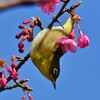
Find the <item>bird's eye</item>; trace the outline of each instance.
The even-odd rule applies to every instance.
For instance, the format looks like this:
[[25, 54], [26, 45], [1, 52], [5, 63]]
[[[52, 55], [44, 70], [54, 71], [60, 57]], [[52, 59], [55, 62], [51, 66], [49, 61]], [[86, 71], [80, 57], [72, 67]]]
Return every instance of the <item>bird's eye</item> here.
[[59, 69], [55, 68], [53, 70], [54, 75], [57, 75], [58, 74], [58, 70]]

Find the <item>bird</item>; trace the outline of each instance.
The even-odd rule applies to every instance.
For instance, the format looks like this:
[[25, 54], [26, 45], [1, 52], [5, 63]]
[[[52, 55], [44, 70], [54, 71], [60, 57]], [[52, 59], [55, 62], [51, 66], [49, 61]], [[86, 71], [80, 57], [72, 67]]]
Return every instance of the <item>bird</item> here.
[[63, 36], [67, 36], [70, 31], [71, 31], [73, 26], [73, 22], [71, 17], [70, 16], [63, 26], [55, 26], [50, 29], [48, 28], [46, 28], [39, 32], [34, 38], [32, 42], [32, 44], [30, 50], [30, 57], [34, 65], [36, 66], [43, 76], [44, 76], [49, 80], [51, 81], [54, 87], [55, 90], [56, 88], [56, 81], [59, 75], [60, 71], [60, 59], [64, 54], [61, 49], [60, 46], [55, 45], [56, 41], [63, 37]]

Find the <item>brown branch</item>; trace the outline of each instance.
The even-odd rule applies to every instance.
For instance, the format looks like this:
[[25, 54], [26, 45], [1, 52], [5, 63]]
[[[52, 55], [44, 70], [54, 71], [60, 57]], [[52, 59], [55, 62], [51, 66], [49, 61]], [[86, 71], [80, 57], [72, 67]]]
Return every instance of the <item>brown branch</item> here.
[[75, 10], [82, 2], [83, 1], [79, 1], [74, 4], [69, 8], [64, 9], [62, 13], [62, 14], [66, 12], [70, 13], [71, 15], [71, 11], [72, 13], [74, 9]]
[[[14, 85], [3, 87], [5, 88], [1, 87], [0, 88], [0, 92], [5, 91], [3, 90], [8, 90], [18, 87], [18, 84], [14, 84]], [[28, 79], [24, 79], [18, 82], [20, 83], [21, 84], [22, 84], [28, 81]]]
[[32, 88], [31, 89], [28, 85], [20, 83], [21, 82], [16, 81], [15, 82], [17, 86], [22, 88], [24, 90], [33, 91]]
[[44, 1], [45, 0], [7, 0], [9, 1], [4, 0], [0, 0], [0, 10], [4, 10], [8, 8], [13, 7], [20, 5], [27, 5], [36, 4], [36, 3]]
[[70, 10], [73, 10], [77, 7], [83, 2], [81, 1], [79, 1], [77, 2], [70, 7]]

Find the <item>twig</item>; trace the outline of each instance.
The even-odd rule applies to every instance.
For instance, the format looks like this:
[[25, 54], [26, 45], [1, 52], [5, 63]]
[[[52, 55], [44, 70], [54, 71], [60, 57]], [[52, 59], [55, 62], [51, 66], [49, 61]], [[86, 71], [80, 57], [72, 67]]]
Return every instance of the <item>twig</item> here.
[[82, 2], [83, 1], [79, 1], [77, 2], [69, 8], [64, 9], [62, 12], [62, 14], [66, 12], [70, 13], [71, 15], [71, 11], [72, 13], [74, 9], [75, 10]]
[[0, 9], [1, 11], [11, 7], [13, 7], [21, 5], [30, 5], [35, 4], [39, 2], [43, 2], [45, 0], [11, 0], [5, 1], [7, 0], [1, 0], [0, 3]]
[[20, 83], [21, 82], [16, 81], [15, 82], [17, 85], [18, 86], [22, 88], [24, 90], [33, 91], [32, 88], [31, 89], [28, 85]]
[[[18, 87], [18, 84], [14, 84], [14, 85], [3, 87], [5, 88], [1, 87], [0, 90], [0, 92], [5, 91], [3, 90], [8, 90]], [[28, 81], [28, 79], [24, 79], [18, 82], [21, 84], [22, 84]]]

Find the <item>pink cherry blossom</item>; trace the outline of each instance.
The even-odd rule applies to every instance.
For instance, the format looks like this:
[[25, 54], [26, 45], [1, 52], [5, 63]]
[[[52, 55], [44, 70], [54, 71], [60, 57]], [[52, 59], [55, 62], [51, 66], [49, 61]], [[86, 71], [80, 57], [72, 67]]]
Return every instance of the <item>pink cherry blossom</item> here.
[[2, 75], [0, 79], [0, 85], [3, 87], [5, 87], [7, 82], [7, 79], [5, 77], [4, 72], [2, 72]]
[[78, 39], [78, 47], [83, 48], [84, 48], [90, 44], [90, 41], [87, 35], [81, 35]]
[[17, 80], [19, 75], [15, 68], [12, 67], [11, 69], [10, 67], [6, 65], [6, 67], [8, 71], [8, 72], [13, 80]]
[[40, 6], [43, 12], [48, 14], [49, 15], [54, 12], [54, 11], [56, 7], [56, 5], [60, 4], [61, 1], [59, 0], [49, 0], [42, 2], [38, 4], [39, 8]]
[[90, 41], [87, 35], [84, 35], [81, 30], [79, 25], [78, 23], [78, 28], [80, 36], [78, 39], [78, 47], [83, 48], [84, 48], [90, 44]]
[[7, 80], [6, 78], [0, 78], [0, 84], [3, 88], [4, 87], [6, 86]]
[[60, 39], [56, 42], [56, 46], [57, 45], [61, 46], [61, 51], [62, 49], [63, 53], [65, 53], [69, 51], [75, 53], [77, 49], [77, 44], [74, 39], [71, 39], [67, 37], [64, 37]]
[[17, 80], [19, 75], [15, 68], [12, 68], [11, 78], [14, 80]]

